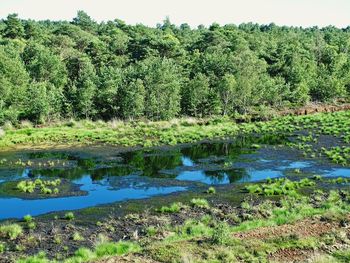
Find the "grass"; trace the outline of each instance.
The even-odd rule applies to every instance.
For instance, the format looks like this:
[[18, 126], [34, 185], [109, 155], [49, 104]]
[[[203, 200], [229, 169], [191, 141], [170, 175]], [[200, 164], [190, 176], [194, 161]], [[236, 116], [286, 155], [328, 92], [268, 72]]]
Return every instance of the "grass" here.
[[209, 208], [209, 204], [207, 200], [205, 199], [197, 198], [193, 198], [190, 203], [191, 203], [192, 208], [193, 207], [204, 208]]
[[[54, 194], [56, 195], [59, 194], [59, 189], [56, 187], [62, 184], [60, 179], [50, 180], [45, 180], [37, 179], [35, 180], [23, 180], [17, 183], [16, 188], [18, 190], [23, 193], [33, 193], [36, 191], [40, 191], [40, 193], [49, 195]], [[55, 189], [53, 189], [49, 187], [53, 187]]]
[[[61, 262], [68, 263], [79, 263], [88, 262], [102, 258], [110, 256], [118, 256], [133, 252], [136, 252], [140, 250], [140, 248], [137, 244], [130, 242], [122, 241], [117, 242], [107, 242], [101, 243], [96, 246], [94, 250], [91, 250], [87, 248], [82, 247], [77, 250], [72, 257], [68, 258]], [[46, 254], [42, 252], [37, 255], [18, 260], [17, 263], [53, 263], [58, 261], [47, 259]]]
[[169, 206], [163, 206], [160, 208], [155, 210], [158, 212], [163, 213], [175, 213], [179, 212], [183, 205], [181, 203], [177, 202], [178, 203], [173, 203]]
[[215, 194], [216, 193], [216, 189], [213, 187], [209, 187], [206, 192], [209, 194]]
[[[255, 133], [262, 134], [288, 134], [306, 128], [318, 128], [322, 134], [330, 134], [341, 137], [345, 142], [350, 140], [350, 120], [349, 122], [350, 111], [343, 111], [345, 112], [325, 113], [306, 116], [293, 116], [279, 117], [270, 121], [238, 124], [228, 118], [220, 118], [201, 120], [197, 120], [190, 123], [183, 121], [137, 122], [126, 122], [110, 123], [86, 121], [76, 122], [67, 122], [52, 124], [46, 127], [40, 128], [27, 127], [16, 129], [7, 129], [5, 135], [0, 138], [0, 148], [23, 146], [40, 145], [75, 144], [75, 145], [100, 143], [130, 147], [135, 146], [142, 146], [147, 147], [159, 145], [172, 145], [180, 143], [189, 143], [205, 139], [224, 137]], [[308, 134], [308, 137], [299, 139], [304, 144], [313, 143], [315, 138], [311, 139]], [[260, 148], [260, 145], [255, 144], [250, 147], [257, 149]]]
[[[100, 258], [131, 253], [130, 260], [134, 259], [132, 253], [137, 253], [138, 257], [163, 262], [179, 262], [183, 261], [194, 262], [268, 262], [269, 255], [284, 249], [298, 249], [318, 251], [321, 247], [328, 246], [332, 247], [338, 242], [349, 243], [348, 236], [341, 233], [342, 229], [333, 229], [329, 233], [319, 236], [279, 235], [274, 235], [266, 239], [238, 238], [233, 235], [237, 232], [241, 233], [268, 226], [274, 227], [293, 223], [300, 220], [313, 217], [323, 222], [333, 222], [338, 225], [345, 220], [350, 212], [350, 192], [332, 189], [332, 191], [316, 191], [308, 197], [301, 195], [282, 195], [278, 201], [267, 200], [258, 202], [243, 201], [239, 209], [239, 219], [234, 224], [228, 223], [229, 215], [217, 213], [217, 208], [204, 205], [206, 209], [200, 212], [201, 216], [186, 219], [183, 223], [145, 226], [138, 239], [138, 243], [126, 242], [111, 242], [104, 238], [97, 242], [95, 247], [91, 248], [81, 247], [69, 258], [58, 261], [68, 263], [95, 261]], [[348, 255], [345, 251], [333, 252], [326, 256], [337, 261], [332, 262], [347, 262]], [[23, 260], [19, 263], [38, 262], [51, 262], [43, 255], [37, 255]], [[196, 211], [195, 206], [183, 206], [184, 214]], [[194, 204], [200, 204], [203, 208], [203, 203], [208, 204], [205, 199], [195, 199]], [[161, 222], [166, 222], [173, 215], [161, 215]], [[298, 185], [308, 183], [297, 181]], [[272, 185], [275, 180], [269, 181]]]
[[258, 194], [267, 196], [278, 195], [295, 195], [297, 194], [296, 190], [301, 188], [303, 187], [314, 186], [315, 184], [316, 183], [307, 178], [302, 179], [299, 181], [292, 181], [288, 179], [284, 178], [283, 178], [272, 180], [267, 178], [266, 183], [262, 184], [252, 184], [248, 185], [245, 189], [250, 193]]
[[74, 213], [72, 212], [67, 212], [66, 214], [65, 212], [64, 218], [67, 220], [71, 220], [75, 219]]
[[0, 235], [8, 238], [11, 240], [13, 240], [20, 236], [23, 232], [23, 228], [20, 225], [16, 224], [7, 224], [9, 225], [4, 225], [0, 226]]

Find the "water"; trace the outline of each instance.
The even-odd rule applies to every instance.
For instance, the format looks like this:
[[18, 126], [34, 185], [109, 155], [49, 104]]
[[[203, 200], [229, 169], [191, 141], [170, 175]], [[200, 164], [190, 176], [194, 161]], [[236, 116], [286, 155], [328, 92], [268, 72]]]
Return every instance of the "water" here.
[[[110, 152], [102, 154], [97, 154], [88, 150], [74, 152], [70, 151], [17, 153], [11, 154], [1, 154], [0, 159], [5, 158], [12, 160], [20, 159], [25, 161], [30, 159], [32, 163], [31, 168], [15, 168], [0, 166], [0, 183], [31, 178], [64, 178], [73, 184], [79, 185], [80, 190], [85, 192], [85, 195], [54, 198], [36, 199], [27, 199], [11, 197], [4, 195], [0, 197], [0, 219], [13, 218], [20, 218], [27, 214], [34, 216], [51, 212], [66, 210], [74, 210], [121, 201], [136, 199], [143, 199], [159, 195], [164, 195], [191, 190], [197, 187], [212, 185], [221, 185], [246, 182], [253, 182], [285, 176], [286, 172], [296, 169], [315, 171], [325, 176], [339, 176], [350, 177], [350, 169], [335, 167], [319, 168], [317, 162], [303, 161], [296, 159], [280, 159], [278, 154], [269, 154], [269, 152], [252, 149], [251, 144], [259, 142], [260, 139], [253, 138], [251, 139], [243, 138], [234, 142], [224, 142], [206, 143], [148, 151], [136, 151], [117, 154]], [[54, 167], [50, 168], [41, 165], [48, 161], [55, 161]]]

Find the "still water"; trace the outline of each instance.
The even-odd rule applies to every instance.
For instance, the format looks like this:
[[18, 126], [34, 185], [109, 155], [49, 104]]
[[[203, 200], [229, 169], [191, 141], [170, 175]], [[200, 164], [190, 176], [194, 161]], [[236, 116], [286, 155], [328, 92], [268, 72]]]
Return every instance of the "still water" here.
[[[269, 142], [270, 146], [266, 146], [264, 150], [252, 148], [253, 143], [265, 143], [254, 139], [243, 138], [232, 142], [217, 142], [196, 144], [185, 146], [145, 151], [141, 150], [114, 154], [110, 152], [106, 155], [95, 155], [86, 151], [49, 151], [1, 154], [0, 158], [30, 160], [34, 165], [20, 168], [0, 166], [0, 183], [33, 178], [42, 178], [46, 179], [63, 178], [78, 186], [86, 194], [78, 196], [38, 199], [26, 199], [7, 196], [3, 194], [0, 198], [0, 219], [13, 218], [20, 218], [27, 214], [38, 215], [56, 211], [80, 209], [120, 201], [149, 198], [153, 196], [162, 195], [191, 190], [208, 185], [219, 185], [259, 181], [269, 178], [284, 177], [288, 171], [295, 169], [317, 172], [326, 176], [341, 176], [350, 177], [350, 169], [335, 167], [322, 167], [318, 163], [310, 161], [301, 161], [296, 158], [287, 159], [277, 154], [270, 154], [266, 149], [279, 142]], [[35, 164], [48, 162], [46, 161], [54, 161], [68, 164], [64, 168], [59, 165], [49, 168], [36, 167]]]

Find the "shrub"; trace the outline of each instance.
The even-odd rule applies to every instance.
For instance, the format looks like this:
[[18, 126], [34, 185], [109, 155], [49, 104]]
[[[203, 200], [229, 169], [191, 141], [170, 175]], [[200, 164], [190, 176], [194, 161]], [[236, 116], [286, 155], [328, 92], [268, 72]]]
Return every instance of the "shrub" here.
[[16, 239], [17, 237], [23, 233], [23, 230], [21, 226], [17, 224], [8, 224], [10, 225], [6, 225], [0, 226], [0, 235], [2, 235], [7, 237], [12, 240]]

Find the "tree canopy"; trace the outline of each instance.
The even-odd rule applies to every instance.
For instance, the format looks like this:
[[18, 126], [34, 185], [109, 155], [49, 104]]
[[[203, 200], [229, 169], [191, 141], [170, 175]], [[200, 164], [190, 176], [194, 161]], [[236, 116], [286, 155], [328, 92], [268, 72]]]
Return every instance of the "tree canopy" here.
[[0, 124], [8, 121], [15, 123], [25, 119], [39, 123], [66, 118], [85, 118], [109, 120], [114, 118], [127, 119], [146, 118], [152, 120], [165, 120], [180, 116], [206, 117], [212, 115], [246, 114], [260, 107], [278, 107], [304, 104], [310, 101], [329, 101], [341, 98], [349, 98], [350, 90], [350, 28], [340, 29], [333, 27], [318, 28], [280, 27], [273, 24], [269, 25], [247, 24], [221, 26], [215, 23], [208, 27], [200, 26], [195, 29], [186, 24], [179, 26], [173, 25], [168, 18], [162, 23], [153, 28], [139, 24], [131, 26], [118, 19], [98, 23], [82, 10], [73, 21], [43, 21], [21, 20], [15, 13], [0, 21]]

